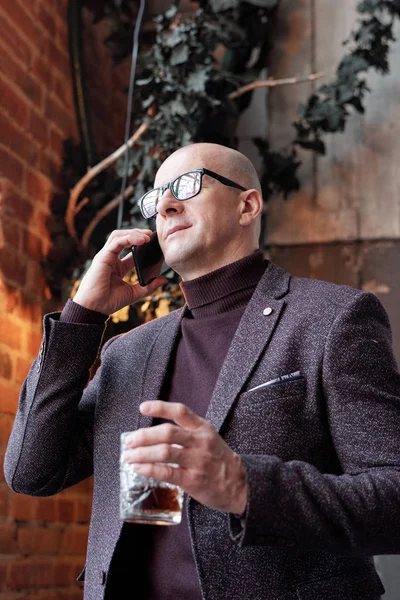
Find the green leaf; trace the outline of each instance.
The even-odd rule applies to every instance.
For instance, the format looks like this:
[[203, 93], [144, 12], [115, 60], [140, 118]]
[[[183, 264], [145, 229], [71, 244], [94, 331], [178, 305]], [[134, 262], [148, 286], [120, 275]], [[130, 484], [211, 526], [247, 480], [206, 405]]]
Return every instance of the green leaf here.
[[180, 65], [186, 63], [189, 57], [189, 49], [187, 45], [181, 45], [175, 48], [174, 48], [172, 52], [171, 51], [170, 61], [171, 65], [175, 66]]
[[338, 68], [338, 78], [353, 78], [360, 72], [368, 70], [369, 64], [366, 59], [360, 56], [354, 55], [350, 55], [343, 58]]
[[197, 92], [205, 92], [206, 84], [209, 78], [210, 71], [209, 67], [204, 68], [198, 65], [195, 70], [189, 75], [186, 81], [186, 87], [188, 91]]

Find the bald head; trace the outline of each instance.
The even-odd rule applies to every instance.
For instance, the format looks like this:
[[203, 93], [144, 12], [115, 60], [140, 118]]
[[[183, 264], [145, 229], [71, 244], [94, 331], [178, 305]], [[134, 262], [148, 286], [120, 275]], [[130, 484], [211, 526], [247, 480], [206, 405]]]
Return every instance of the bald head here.
[[219, 173], [224, 176], [238, 183], [247, 189], [255, 189], [261, 193], [261, 184], [255, 167], [247, 157], [238, 151], [218, 144], [208, 143], [198, 143], [182, 147], [169, 156], [163, 164], [163, 167], [174, 157], [193, 155], [193, 157], [199, 161], [198, 167], [204, 167]]

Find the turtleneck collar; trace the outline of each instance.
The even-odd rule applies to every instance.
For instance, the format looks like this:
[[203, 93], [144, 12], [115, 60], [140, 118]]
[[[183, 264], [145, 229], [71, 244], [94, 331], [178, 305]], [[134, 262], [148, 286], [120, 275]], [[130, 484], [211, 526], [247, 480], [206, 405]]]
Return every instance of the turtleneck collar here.
[[237, 261], [195, 279], [180, 284], [187, 304], [194, 318], [204, 318], [241, 308], [246, 305], [265, 270], [267, 265], [261, 250], [257, 250], [251, 254]]

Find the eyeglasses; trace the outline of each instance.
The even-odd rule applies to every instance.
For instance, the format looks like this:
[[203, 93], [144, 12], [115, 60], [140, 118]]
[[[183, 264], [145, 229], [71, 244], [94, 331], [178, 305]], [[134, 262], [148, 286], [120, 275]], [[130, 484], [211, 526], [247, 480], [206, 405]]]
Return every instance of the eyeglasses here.
[[168, 188], [177, 200], [186, 200], [199, 194], [202, 187], [202, 179], [203, 175], [207, 175], [217, 180], [224, 185], [245, 191], [247, 189], [231, 180], [205, 168], [199, 168], [183, 174], [178, 177], [173, 181], [162, 186], [151, 190], [145, 194], [139, 199], [138, 204], [142, 214], [147, 219], [153, 217], [157, 214], [157, 207], [158, 201]]

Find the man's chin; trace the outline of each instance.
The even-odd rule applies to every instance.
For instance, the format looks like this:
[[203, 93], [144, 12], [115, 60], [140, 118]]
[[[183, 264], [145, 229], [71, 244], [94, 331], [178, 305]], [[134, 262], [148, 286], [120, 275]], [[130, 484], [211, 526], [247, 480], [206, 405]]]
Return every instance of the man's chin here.
[[196, 254], [193, 250], [185, 249], [181, 247], [176, 249], [170, 248], [166, 251], [164, 255], [164, 259], [167, 265], [176, 272], [180, 274], [186, 270], [188, 266], [192, 264], [195, 259]]

